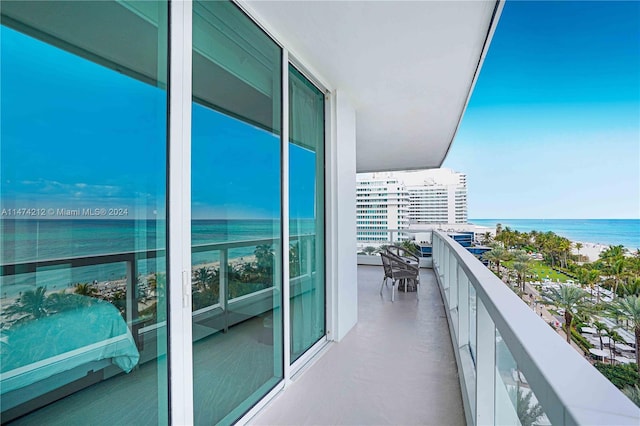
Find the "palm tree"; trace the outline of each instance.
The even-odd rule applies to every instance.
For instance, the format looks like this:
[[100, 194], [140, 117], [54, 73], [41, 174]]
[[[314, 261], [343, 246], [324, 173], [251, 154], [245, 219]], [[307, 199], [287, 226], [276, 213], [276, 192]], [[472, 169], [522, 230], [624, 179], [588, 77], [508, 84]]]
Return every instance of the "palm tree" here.
[[633, 295], [640, 296], [640, 279], [636, 279], [634, 280], [624, 284], [620, 287], [620, 289], [622, 293], [621, 295]]
[[413, 241], [409, 240], [405, 240], [399, 245], [403, 248], [409, 252], [415, 255], [419, 255], [419, 248]]
[[47, 315], [48, 310], [46, 293], [47, 289], [46, 287], [39, 287], [34, 290], [29, 290], [24, 292], [15, 303], [6, 308], [5, 313], [10, 316], [23, 314], [23, 317], [17, 319], [16, 321], [41, 318]]
[[544, 303], [554, 305], [558, 308], [562, 308], [564, 312], [566, 339], [569, 344], [571, 341], [571, 330], [575, 313], [579, 311], [587, 308], [588, 293], [577, 287], [566, 285], [560, 285], [559, 289], [550, 288], [546, 295], [550, 300], [549, 302], [542, 302]]
[[482, 235], [482, 239], [481, 241], [483, 245], [487, 245], [491, 243], [493, 237], [492, 236], [491, 232], [486, 232]]
[[194, 280], [198, 283], [198, 287], [202, 290], [206, 289], [209, 285], [212, 280], [213, 276], [212, 272], [206, 267], [198, 268], [195, 273]]
[[[10, 319], [7, 323], [13, 324], [25, 321], [37, 319], [60, 312], [65, 310], [74, 308], [80, 305], [90, 303], [90, 299], [85, 299], [81, 300], [76, 296], [62, 292], [46, 295], [47, 287], [39, 287], [34, 290], [25, 291], [16, 302], [5, 309], [5, 313]], [[18, 315], [18, 318], [11, 318]]]
[[520, 288], [523, 292], [525, 291], [526, 283], [526, 275], [529, 270], [530, 272], [530, 267], [528, 263], [524, 262], [517, 262], [517, 261], [513, 264], [513, 268], [516, 270], [518, 277], [518, 282], [520, 286]]
[[619, 326], [615, 326], [606, 329], [609, 337], [609, 342], [610, 358], [613, 362], [615, 354], [615, 347], [616, 343], [621, 343], [625, 344], [625, 341], [615, 329]]
[[[289, 250], [289, 274], [290, 278], [296, 277], [300, 276], [302, 272], [301, 267], [300, 246], [299, 242], [294, 242], [296, 243], [290, 245]], [[309, 271], [306, 272], [309, 273]]]
[[627, 385], [622, 389], [621, 390], [631, 401], [639, 407], [640, 407], [640, 388], [637, 384], [633, 386]]
[[608, 264], [611, 264], [613, 260], [618, 259], [623, 257], [625, 251], [624, 246], [620, 245], [615, 246], [609, 246], [609, 248], [600, 253], [599, 257]]
[[576, 251], [577, 249], [578, 257], [578, 261], [580, 261], [580, 251], [583, 246], [583, 244], [579, 242], [576, 242], [575, 245]]
[[264, 245], [258, 245], [254, 251], [254, 254], [256, 258], [258, 268], [264, 271], [271, 270], [273, 266], [274, 254], [273, 250], [271, 245], [266, 244]]
[[[488, 262], [489, 262], [489, 269], [491, 269], [491, 264], [497, 265], [499, 261], [498, 258], [493, 250], [490, 250], [483, 253], [482, 254], [482, 258]], [[496, 268], [496, 273], [497, 275], [498, 271]]]
[[521, 290], [523, 292], [525, 291], [526, 281], [526, 275], [530, 268], [529, 264], [531, 260], [527, 253], [523, 250], [518, 250], [512, 253], [512, 257], [514, 261], [513, 268], [517, 273], [517, 280]]
[[635, 353], [636, 357], [636, 365], [640, 374], [640, 350], [638, 350], [640, 341], [640, 296], [628, 295], [627, 296], [616, 299], [607, 306], [607, 310], [617, 319], [623, 319], [631, 323], [634, 330], [635, 344], [636, 349]]
[[92, 297], [93, 297], [97, 295], [98, 294], [98, 290], [89, 283], [79, 283], [75, 285], [74, 293], [77, 294], [85, 296]]
[[625, 268], [625, 258], [618, 258], [613, 261], [610, 271], [613, 277], [613, 297], [615, 297], [617, 292], [618, 285], [622, 276], [625, 274], [624, 268]]
[[536, 425], [539, 418], [544, 415], [544, 411], [537, 401], [532, 404], [531, 399], [534, 393], [530, 390], [526, 392], [521, 388], [509, 388], [510, 401], [511, 400], [516, 402], [517, 415], [521, 426], [532, 426]]
[[502, 242], [507, 249], [508, 249], [515, 245], [519, 238], [517, 231], [512, 231], [509, 227], [505, 227], [500, 233], [496, 235], [495, 240]]
[[600, 270], [592, 269], [587, 272], [585, 276], [584, 275], [585, 282], [591, 289], [591, 295], [593, 295], [593, 288], [596, 287], [597, 289], [596, 295], [597, 293], [596, 303], [599, 304], [600, 302], [600, 288], [599, 284], [600, 280]]
[[156, 293], [156, 297], [160, 298], [164, 297], [164, 291], [166, 287], [166, 273], [154, 273], [148, 280], [149, 285], [151, 289]]
[[509, 260], [510, 256], [509, 252], [503, 248], [496, 244], [489, 252], [484, 253], [483, 257], [487, 260], [495, 264], [496, 266], [496, 271], [497, 275], [501, 278], [500, 269], [500, 262], [504, 261]]
[[603, 332], [607, 332], [611, 338], [608, 327], [603, 323], [599, 321], [594, 321], [593, 325], [596, 330], [600, 343], [600, 350], [603, 350], [603, 343], [602, 336]]
[[256, 258], [257, 270], [260, 275], [260, 279], [270, 285], [272, 281], [272, 274], [275, 257], [274, 252], [271, 245], [266, 244], [264, 245], [258, 245], [254, 251], [254, 254]]
[[567, 268], [567, 261], [568, 255], [571, 249], [571, 245], [572, 245], [571, 241], [566, 238], [562, 237], [558, 237], [557, 247], [559, 252], [561, 267]]
[[376, 252], [376, 248], [372, 246], [368, 246], [364, 248], [363, 251], [366, 255], [372, 255]]

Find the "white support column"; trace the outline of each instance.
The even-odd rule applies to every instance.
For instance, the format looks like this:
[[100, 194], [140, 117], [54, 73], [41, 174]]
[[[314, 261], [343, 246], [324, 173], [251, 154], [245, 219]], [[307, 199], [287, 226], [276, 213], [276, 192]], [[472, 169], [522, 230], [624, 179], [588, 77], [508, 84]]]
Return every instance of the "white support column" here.
[[491, 425], [495, 424], [495, 368], [496, 364], [495, 355], [495, 345], [496, 339], [495, 326], [489, 314], [479, 297], [477, 300], [477, 321], [476, 326], [477, 332], [476, 377], [476, 425]]
[[330, 160], [332, 164], [331, 171], [331, 217], [329, 222], [331, 227], [330, 241], [327, 249], [331, 272], [330, 293], [332, 306], [330, 330], [333, 334], [328, 336], [330, 340], [341, 340], [357, 322], [357, 309], [358, 305], [357, 288], [356, 205], [356, 116], [355, 109], [344, 92], [336, 91], [333, 96], [332, 135]]
[[289, 243], [290, 239], [289, 226], [289, 81], [288, 66], [289, 62], [287, 49], [283, 49], [282, 56], [282, 167], [282, 222], [281, 226], [282, 232], [282, 298], [283, 332], [283, 350], [284, 378], [285, 386], [289, 385], [291, 372], [290, 363], [290, 344], [291, 340], [290, 319], [290, 290]]
[[185, 1], [170, 2], [170, 55], [169, 114], [168, 221], [169, 227], [168, 238], [169, 338], [170, 406], [171, 424], [180, 425], [193, 424], [193, 388], [191, 298], [191, 120], [192, 74], [192, 3]]

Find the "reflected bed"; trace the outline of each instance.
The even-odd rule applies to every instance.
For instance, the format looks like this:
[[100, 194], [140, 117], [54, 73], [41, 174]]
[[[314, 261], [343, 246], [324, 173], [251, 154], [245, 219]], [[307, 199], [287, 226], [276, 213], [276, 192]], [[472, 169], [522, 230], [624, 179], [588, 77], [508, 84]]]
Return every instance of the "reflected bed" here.
[[[2, 411], [11, 408], [5, 403], [15, 398], [7, 398], [7, 393], [29, 387], [29, 392], [21, 392], [23, 399], [28, 400], [50, 390], [47, 385], [42, 385], [43, 389], [38, 389], [39, 384], [56, 375], [60, 376], [55, 380], [56, 386], [62, 386], [91, 371], [97, 371], [113, 363], [126, 372], [130, 372], [139, 362], [139, 354], [132, 336], [118, 309], [108, 302], [80, 295], [65, 295], [65, 308], [57, 313], [17, 324], [2, 332], [1, 342], [0, 391], [3, 400]], [[25, 401], [14, 401], [9, 405], [14, 406]]]

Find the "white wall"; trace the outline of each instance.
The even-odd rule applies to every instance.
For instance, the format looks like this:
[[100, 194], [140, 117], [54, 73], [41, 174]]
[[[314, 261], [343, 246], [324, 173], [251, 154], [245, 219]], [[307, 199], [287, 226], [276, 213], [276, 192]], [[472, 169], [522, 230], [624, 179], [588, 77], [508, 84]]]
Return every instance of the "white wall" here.
[[332, 267], [331, 298], [333, 307], [332, 318], [334, 336], [329, 336], [334, 340], [340, 340], [351, 330], [358, 320], [357, 270], [356, 223], [356, 114], [352, 103], [344, 92], [337, 90], [335, 94], [332, 151], [332, 177], [334, 181], [331, 186], [333, 191], [331, 212], [333, 229], [329, 252]]

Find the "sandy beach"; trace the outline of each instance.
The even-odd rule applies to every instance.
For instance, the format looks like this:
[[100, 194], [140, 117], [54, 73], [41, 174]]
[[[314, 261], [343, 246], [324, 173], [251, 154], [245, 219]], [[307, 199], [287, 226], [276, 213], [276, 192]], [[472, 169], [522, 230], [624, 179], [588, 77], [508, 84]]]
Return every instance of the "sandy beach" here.
[[575, 247], [575, 241], [572, 249], [572, 253], [577, 255], [578, 254], [585, 256], [589, 259], [589, 263], [598, 260], [600, 252], [607, 250], [609, 246], [604, 244], [593, 243], [587, 242], [580, 242], [582, 246], [579, 251]]

